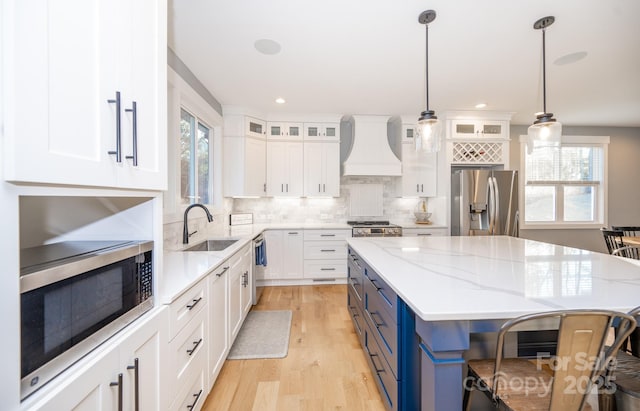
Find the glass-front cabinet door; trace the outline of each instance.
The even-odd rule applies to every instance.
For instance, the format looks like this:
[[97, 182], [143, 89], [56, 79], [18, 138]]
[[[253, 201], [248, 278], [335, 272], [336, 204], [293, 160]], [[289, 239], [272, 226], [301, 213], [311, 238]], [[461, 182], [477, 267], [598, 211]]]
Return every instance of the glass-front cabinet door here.
[[482, 120], [451, 120], [451, 137], [460, 139], [495, 138], [505, 138], [507, 131], [507, 126], [505, 121], [497, 120], [498, 121]]

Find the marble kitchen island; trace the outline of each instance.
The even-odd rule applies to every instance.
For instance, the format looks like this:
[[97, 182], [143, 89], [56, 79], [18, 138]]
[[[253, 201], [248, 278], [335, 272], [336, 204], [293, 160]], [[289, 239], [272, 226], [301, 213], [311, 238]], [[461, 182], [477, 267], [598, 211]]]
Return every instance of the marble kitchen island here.
[[[470, 349], [470, 334], [496, 331], [505, 320], [529, 313], [555, 310], [588, 308], [627, 311], [640, 304], [640, 262], [594, 252], [506, 236], [489, 237], [408, 237], [386, 238], [349, 238], [350, 273], [362, 270], [365, 295], [367, 281], [374, 277], [373, 290], [379, 293], [389, 287], [388, 295], [397, 295], [398, 307], [406, 306], [413, 317], [412, 321], [398, 322], [397, 333], [400, 343], [408, 331], [400, 328], [414, 324], [420, 351], [420, 398], [422, 410], [459, 410], [462, 406], [462, 384], [465, 352]], [[365, 316], [372, 325], [367, 330], [376, 336], [383, 321]], [[393, 403], [401, 410], [407, 402], [400, 399]], [[349, 286], [359, 281], [355, 275]], [[368, 298], [363, 298], [364, 312]], [[405, 351], [408, 346], [397, 344]], [[404, 369], [405, 375], [412, 375]]]

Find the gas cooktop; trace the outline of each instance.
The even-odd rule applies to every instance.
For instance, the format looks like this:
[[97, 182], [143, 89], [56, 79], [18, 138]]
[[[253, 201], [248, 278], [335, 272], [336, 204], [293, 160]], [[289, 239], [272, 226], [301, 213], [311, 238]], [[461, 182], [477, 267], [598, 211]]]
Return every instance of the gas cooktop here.
[[352, 225], [352, 237], [395, 237], [402, 236], [402, 229], [400, 226], [392, 224], [388, 221], [361, 220], [363, 221], [347, 221], [347, 224]]

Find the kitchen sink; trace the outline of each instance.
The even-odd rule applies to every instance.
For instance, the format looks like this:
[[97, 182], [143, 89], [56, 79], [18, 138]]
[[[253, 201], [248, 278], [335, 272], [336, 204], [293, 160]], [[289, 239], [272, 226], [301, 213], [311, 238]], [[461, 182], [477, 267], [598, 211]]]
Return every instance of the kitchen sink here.
[[196, 244], [183, 250], [184, 251], [221, 251], [227, 248], [238, 241], [237, 239], [229, 239], [227, 240], [207, 240]]

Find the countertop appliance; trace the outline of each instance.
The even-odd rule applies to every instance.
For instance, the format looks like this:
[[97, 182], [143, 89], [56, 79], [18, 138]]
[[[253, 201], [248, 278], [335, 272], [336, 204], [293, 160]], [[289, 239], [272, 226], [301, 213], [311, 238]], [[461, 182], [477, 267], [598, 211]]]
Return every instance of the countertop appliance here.
[[519, 233], [518, 189], [517, 170], [466, 169], [464, 170], [456, 170], [452, 173], [451, 196], [451, 235], [506, 235], [518, 237]]
[[262, 233], [253, 239], [253, 256], [252, 279], [253, 305], [257, 304], [262, 294], [263, 289], [262, 285], [258, 286], [257, 282], [258, 280], [262, 281], [265, 277], [265, 271], [267, 264], [266, 243]]
[[153, 307], [153, 270], [152, 263], [153, 241], [67, 241], [21, 250], [20, 292], [21, 310], [21, 399], [25, 398], [134, 320]]
[[352, 237], [402, 237], [402, 227], [392, 224], [388, 221], [383, 221], [363, 220], [361, 221], [347, 221], [348, 225], [352, 226]]

